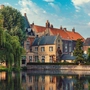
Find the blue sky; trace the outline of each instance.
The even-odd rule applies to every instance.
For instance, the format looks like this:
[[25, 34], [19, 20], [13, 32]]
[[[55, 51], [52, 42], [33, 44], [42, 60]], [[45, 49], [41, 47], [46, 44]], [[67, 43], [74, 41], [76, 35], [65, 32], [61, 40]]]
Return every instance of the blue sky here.
[[90, 37], [90, 0], [0, 0], [0, 5], [2, 4], [11, 6], [19, 10], [22, 14], [23, 16], [25, 12], [26, 14], [27, 12], [27, 16], [28, 18], [30, 23], [34, 22], [36, 25], [45, 26], [46, 20], [50, 20], [48, 21], [56, 28], [60, 28], [61, 25], [63, 28], [67, 28], [67, 30], [71, 31], [74, 26], [76, 32], [78, 32], [85, 38]]

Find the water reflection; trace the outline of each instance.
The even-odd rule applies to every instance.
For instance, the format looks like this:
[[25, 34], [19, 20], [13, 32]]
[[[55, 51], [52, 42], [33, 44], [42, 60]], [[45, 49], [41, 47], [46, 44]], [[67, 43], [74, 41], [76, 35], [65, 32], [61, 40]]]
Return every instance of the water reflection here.
[[35, 71], [29, 71], [25, 72], [15, 73], [0, 72], [0, 90], [90, 90], [90, 77], [89, 73], [88, 75], [84, 73], [82, 74], [62, 74], [64, 73], [58, 74], [52, 74], [48, 73], [50, 74], [37, 73], [37, 71], [35, 74]]

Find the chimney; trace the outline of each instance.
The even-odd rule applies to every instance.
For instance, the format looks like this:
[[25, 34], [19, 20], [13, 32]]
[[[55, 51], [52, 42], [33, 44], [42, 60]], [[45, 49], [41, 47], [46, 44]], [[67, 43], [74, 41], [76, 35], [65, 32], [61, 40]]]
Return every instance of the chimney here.
[[47, 19], [46, 26], [48, 29], [50, 26], [50, 24], [48, 20]]
[[65, 29], [64, 27], [64, 31], [67, 31], [66, 27]]
[[62, 26], [60, 26], [60, 30], [62, 30]]
[[74, 29], [73, 27], [72, 32], [75, 32], [75, 28]]
[[27, 17], [25, 12], [24, 15], [26, 17]]
[[51, 28], [53, 28], [53, 25], [51, 23]]

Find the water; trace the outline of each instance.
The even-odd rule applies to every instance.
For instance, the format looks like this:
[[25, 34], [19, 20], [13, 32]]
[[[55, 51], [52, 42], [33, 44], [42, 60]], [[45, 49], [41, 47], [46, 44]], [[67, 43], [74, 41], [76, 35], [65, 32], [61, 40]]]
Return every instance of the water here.
[[0, 90], [90, 90], [90, 71], [69, 71], [65, 70], [59, 71], [57, 70], [53, 71], [48, 70], [44, 71], [46, 70], [38, 71], [36, 70], [32, 71], [34, 70], [30, 71], [32, 70], [24, 72], [23, 71], [19, 73], [13, 73], [15, 72], [10, 73], [4, 72], [0, 72]]

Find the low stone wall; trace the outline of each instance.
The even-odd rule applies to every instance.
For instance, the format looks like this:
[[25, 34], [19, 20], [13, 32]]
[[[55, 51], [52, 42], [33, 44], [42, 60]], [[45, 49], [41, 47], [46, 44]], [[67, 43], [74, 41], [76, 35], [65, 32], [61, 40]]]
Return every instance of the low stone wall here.
[[29, 70], [30, 68], [30, 70], [34, 69], [39, 70], [90, 70], [90, 65], [27, 65], [27, 69]]

